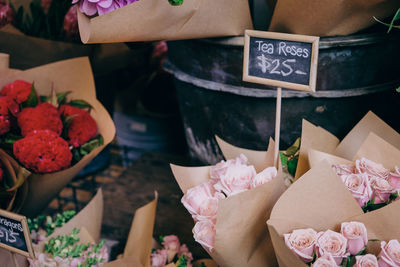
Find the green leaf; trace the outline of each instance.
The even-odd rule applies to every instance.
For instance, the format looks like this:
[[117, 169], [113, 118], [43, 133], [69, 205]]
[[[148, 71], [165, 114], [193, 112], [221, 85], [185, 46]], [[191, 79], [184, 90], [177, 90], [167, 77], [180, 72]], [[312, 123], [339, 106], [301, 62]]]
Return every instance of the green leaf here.
[[288, 158], [284, 153], [280, 152], [280, 156], [282, 164], [285, 168], [286, 166], [287, 168]]
[[382, 240], [376, 239], [368, 239], [369, 242], [379, 242]]
[[13, 148], [13, 144], [17, 141], [23, 138], [22, 136], [18, 136], [13, 134], [9, 132], [9, 133], [6, 134], [0, 137], [0, 146], [4, 148], [12, 149]]
[[73, 100], [68, 103], [69, 105], [83, 109], [84, 109], [88, 108], [89, 110], [93, 108], [89, 103], [84, 100]]
[[297, 138], [295, 142], [292, 145], [292, 146], [287, 149], [285, 154], [288, 156], [290, 156], [295, 155], [298, 150], [299, 150], [300, 146], [300, 142], [301, 138]]
[[34, 107], [38, 105], [38, 99], [36, 90], [33, 83], [32, 82], [32, 86], [31, 91], [29, 95], [27, 100], [21, 104], [23, 108], [28, 107]]
[[182, 5], [184, 1], [185, 0], [168, 0], [169, 3], [174, 6]]
[[60, 93], [57, 94], [58, 104], [61, 105], [62, 105], [66, 103], [66, 98], [71, 92], [72, 91], [69, 91]]
[[400, 92], [400, 88], [399, 86], [396, 90], [399, 94]]
[[40, 101], [43, 103], [50, 101], [48, 100], [50, 99], [46, 96], [40, 96]]
[[288, 170], [289, 174], [292, 174], [290, 175], [295, 176], [296, 171], [297, 167], [298, 159], [296, 156], [296, 158], [292, 158], [294, 159], [288, 161]]
[[400, 19], [400, 8], [399, 8], [393, 18], [390, 24], [388, 31], [388, 33], [391, 31], [394, 25], [394, 23], [395, 21]]
[[58, 107], [58, 97], [55, 91], [54, 87], [52, 87], [50, 96], [49, 97], [49, 103], [56, 107]]
[[104, 140], [102, 136], [100, 135], [90, 141], [86, 143], [80, 147], [80, 153], [83, 157], [84, 156], [88, 154], [96, 148], [101, 146], [104, 144]]
[[176, 263], [176, 267], [186, 267], [187, 265], [187, 260], [185, 256], [185, 255], [182, 254], [179, 258], [177, 262]]
[[389, 27], [390, 30], [388, 30], [388, 34], [392, 28], [400, 29], [400, 25], [395, 25], [386, 23], [380, 20], [375, 17], [373, 17], [376, 21], [384, 25]]
[[23, 184], [26, 180], [31, 174], [28, 170], [22, 167], [20, 167], [17, 173], [17, 180], [13, 187], [9, 188], [7, 191], [11, 192], [17, 189], [21, 186], [23, 185]]

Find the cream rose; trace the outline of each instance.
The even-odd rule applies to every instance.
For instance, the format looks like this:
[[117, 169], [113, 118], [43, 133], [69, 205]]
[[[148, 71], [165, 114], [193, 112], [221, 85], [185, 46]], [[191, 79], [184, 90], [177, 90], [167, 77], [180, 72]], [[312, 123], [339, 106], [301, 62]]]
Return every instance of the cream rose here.
[[251, 188], [254, 188], [258, 186], [268, 182], [275, 178], [277, 174], [277, 169], [274, 167], [268, 167], [261, 172], [256, 175], [253, 179], [251, 183]]
[[384, 241], [381, 242], [381, 251], [378, 256], [379, 260], [378, 261], [379, 267], [400, 267], [400, 244], [398, 240], [391, 240], [387, 243]]
[[365, 207], [363, 206], [371, 199], [372, 195], [372, 191], [368, 177], [366, 174], [351, 174], [349, 175], [342, 175], [342, 180], [353, 196], [357, 201], [361, 207]]
[[330, 253], [327, 253], [317, 259], [311, 266], [314, 267], [338, 267], [338, 264], [337, 266], [336, 262]]
[[311, 262], [313, 259], [314, 250], [317, 237], [317, 232], [310, 228], [306, 229], [301, 229], [295, 230], [290, 234], [284, 234], [285, 243], [287, 247], [299, 257], [306, 263]]
[[376, 256], [371, 254], [365, 254], [367, 255], [357, 256], [356, 257], [356, 262], [354, 266], [355, 267], [378, 267], [378, 262]]
[[389, 174], [389, 170], [385, 168], [384, 167], [383, 165], [372, 161], [365, 158], [362, 158], [358, 160], [357, 159], [355, 164], [357, 169], [359, 173], [363, 173], [367, 174], [370, 178], [377, 177], [384, 179], [386, 179], [387, 178]]
[[214, 246], [216, 231], [215, 226], [212, 221], [204, 220], [206, 221], [200, 221], [196, 223], [193, 229], [193, 232], [195, 241], [196, 241], [202, 245], [211, 252], [213, 250]]
[[331, 230], [326, 230], [328, 231], [318, 233], [318, 239], [317, 237], [316, 247], [318, 256], [322, 256], [327, 253], [331, 254], [335, 261], [337, 265], [340, 265], [344, 258], [350, 255], [347, 251], [347, 240], [342, 234], [335, 232]]
[[351, 255], [355, 255], [365, 248], [368, 242], [368, 239], [367, 230], [364, 224], [359, 222], [345, 222], [341, 224], [341, 233], [347, 240], [347, 244], [348, 250]]

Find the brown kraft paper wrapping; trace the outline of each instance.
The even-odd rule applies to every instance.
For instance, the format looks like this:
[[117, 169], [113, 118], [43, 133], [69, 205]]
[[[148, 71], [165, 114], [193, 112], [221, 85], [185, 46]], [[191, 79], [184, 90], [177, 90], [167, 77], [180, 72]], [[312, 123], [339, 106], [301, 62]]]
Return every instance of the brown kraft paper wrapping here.
[[[286, 188], [283, 178], [281, 168], [279, 168], [278, 175], [271, 181], [255, 188], [219, 201], [217, 217], [216, 232], [214, 249], [210, 254], [219, 266], [227, 266], [232, 267], [241, 266], [276, 266], [276, 261], [266, 224], [274, 204]], [[183, 193], [185, 193], [188, 189], [208, 180], [210, 166], [198, 167], [184, 167], [170, 164], [172, 171]], [[257, 158], [257, 156], [264, 154], [265, 158], [265, 166], [258, 165], [258, 171], [264, 169], [269, 166], [273, 166], [273, 158], [274, 142], [270, 140], [268, 152], [245, 150], [233, 146], [217, 138], [221, 150], [227, 160], [242, 153], [249, 159], [249, 165], [254, 163], [250, 160]]]
[[249, 8], [248, 1], [242, 0], [185, 0], [181, 6], [172, 6], [165, 0], [147, 0], [145, 1], [138, 1], [114, 11], [98, 17], [90, 18], [78, 11], [78, 22], [82, 43], [89, 43], [132, 42], [139, 41], [172, 40], [211, 37], [240, 35], [243, 34], [245, 29], [251, 29], [252, 25]]
[[[297, 178], [306, 172], [314, 164], [318, 163], [320, 157], [326, 160], [327, 156], [320, 152], [328, 153], [330, 158], [335, 157], [335, 156], [343, 159], [352, 160], [363, 143], [371, 132], [375, 133], [377, 135], [395, 147], [400, 149], [400, 134], [397, 132], [371, 111], [369, 111], [354, 127], [345, 137], [340, 143], [339, 143], [337, 138], [322, 128], [315, 126], [307, 121], [303, 120], [303, 125], [300, 152], [296, 175]], [[314, 158], [310, 159], [310, 154]], [[311, 164], [310, 160], [314, 161]]]
[[[133, 267], [150, 267], [150, 257], [153, 246], [154, 248], [153, 232], [155, 220], [158, 197], [157, 191], [155, 193], [155, 200], [136, 210], [123, 254], [116, 260], [105, 264], [104, 267], [124, 267], [128, 266]], [[201, 262], [205, 263], [207, 267], [218, 267], [212, 260], [205, 259], [194, 262], [192, 266], [199, 267]], [[170, 267], [175, 267], [175, 264], [169, 264]]]
[[346, 35], [357, 32], [377, 22], [373, 19], [374, 16], [380, 19], [383, 19], [395, 13], [398, 7], [398, 0], [321, 0], [317, 1], [295, 0], [278, 0], [275, 7], [269, 30], [274, 31], [308, 35], [323, 36]]
[[[304, 175], [285, 192], [276, 204], [272, 212], [268, 225], [275, 251], [280, 266], [307, 266], [292, 252], [285, 245], [283, 235], [297, 229], [310, 227], [318, 231], [324, 231], [328, 229], [339, 231], [341, 222], [352, 221], [359, 221], [366, 225], [369, 239], [378, 239], [384, 241], [388, 241], [392, 239], [400, 239], [400, 232], [397, 223], [400, 219], [400, 201], [396, 201], [380, 209], [364, 214], [360, 206], [340, 179], [331, 168], [332, 164], [341, 164], [344, 159], [330, 157], [330, 162], [325, 160], [321, 161]], [[393, 170], [395, 165], [400, 166], [400, 151], [376, 135], [371, 133], [365, 140], [357, 152], [355, 158], [363, 157], [376, 161]], [[379, 242], [369, 242], [367, 251], [376, 255], [379, 253]]]
[[55, 197], [62, 188], [66, 185], [108, 144], [113, 140], [115, 133], [115, 126], [109, 114], [96, 98], [95, 86], [90, 65], [88, 58], [84, 57], [82, 58], [70, 59], [34, 68], [16, 73], [0, 79], [0, 87], [5, 85], [18, 79], [22, 79], [35, 83], [35, 87], [39, 95], [49, 95], [53, 84], [56, 92], [71, 91], [68, 99], [81, 99], [85, 100], [93, 106], [91, 113], [92, 117], [96, 120], [98, 127], [98, 132], [104, 137], [104, 145], [95, 149], [76, 164], [65, 170], [47, 174], [33, 174], [27, 179], [29, 186], [29, 190], [28, 195], [22, 208], [21, 213], [29, 217], [33, 217], [39, 214], [42, 209]]

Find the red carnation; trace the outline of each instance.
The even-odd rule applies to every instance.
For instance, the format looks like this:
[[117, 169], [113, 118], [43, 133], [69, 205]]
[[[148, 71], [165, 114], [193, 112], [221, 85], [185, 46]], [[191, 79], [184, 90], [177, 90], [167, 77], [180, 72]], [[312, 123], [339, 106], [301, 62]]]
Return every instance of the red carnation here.
[[70, 122], [68, 127], [68, 131], [67, 136], [68, 134], [69, 143], [75, 147], [79, 147], [92, 139], [97, 135], [97, 124], [96, 122], [87, 111], [79, 108], [67, 105], [62, 105], [60, 108], [60, 113], [67, 117], [69, 116], [73, 116]]
[[66, 141], [50, 130], [38, 130], [40, 131], [33, 132], [24, 138], [19, 140], [14, 143], [13, 150], [15, 157], [27, 168], [36, 173], [49, 173], [65, 169], [70, 166], [72, 158], [72, 154]]
[[31, 93], [32, 85], [31, 83], [21, 80], [17, 80], [12, 83], [5, 85], [2, 89], [0, 93], [1, 95], [5, 95], [10, 97], [11, 98], [16, 102], [20, 104], [26, 101]]
[[61, 136], [63, 126], [59, 113], [56, 107], [49, 103], [42, 103], [37, 106], [33, 108], [24, 108], [18, 116], [18, 124], [21, 130], [21, 135], [26, 136], [31, 132], [37, 130], [47, 130], [45, 129], [51, 130]]
[[16, 115], [18, 113], [19, 109], [18, 105], [11, 99], [9, 97], [5, 96], [0, 96], [0, 135], [2, 135], [10, 131], [10, 111], [12, 115]]

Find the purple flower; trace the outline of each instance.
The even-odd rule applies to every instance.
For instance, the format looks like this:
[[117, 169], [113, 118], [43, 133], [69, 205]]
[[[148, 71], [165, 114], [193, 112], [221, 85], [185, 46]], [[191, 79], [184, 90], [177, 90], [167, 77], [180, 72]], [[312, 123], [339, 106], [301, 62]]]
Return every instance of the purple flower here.
[[132, 3], [138, 0], [73, 0], [72, 3], [73, 4], [80, 2], [80, 11], [85, 14], [89, 16], [93, 16], [97, 14], [102, 15], [115, 10], [124, 6]]

